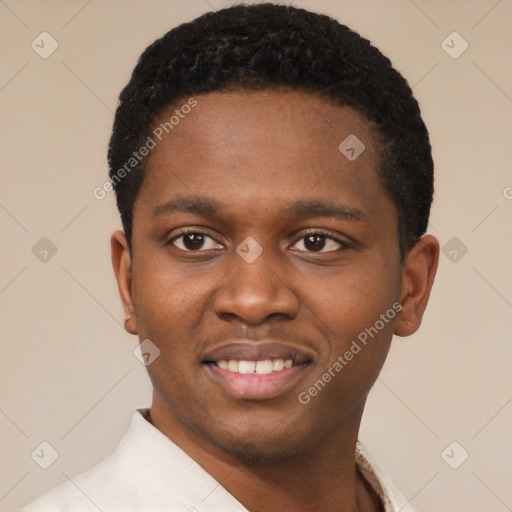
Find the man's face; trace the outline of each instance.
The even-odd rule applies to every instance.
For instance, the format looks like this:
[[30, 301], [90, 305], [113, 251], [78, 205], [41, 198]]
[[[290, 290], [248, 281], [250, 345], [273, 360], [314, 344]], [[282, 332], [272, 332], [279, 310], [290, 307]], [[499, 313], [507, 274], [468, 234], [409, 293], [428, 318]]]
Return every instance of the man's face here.
[[[162, 352], [148, 368], [158, 398], [154, 405], [181, 425], [230, 452], [258, 455], [295, 453], [345, 425], [358, 424], [367, 395], [385, 359], [393, 332], [393, 320], [376, 323], [399, 300], [402, 272], [398, 243], [397, 215], [377, 176], [379, 154], [372, 126], [357, 112], [303, 92], [276, 91], [217, 93], [196, 96], [197, 104], [150, 153], [144, 183], [136, 200], [133, 225], [132, 296], [139, 339], [149, 338]], [[344, 355], [361, 333], [373, 326], [372, 336], [349, 361]], [[355, 135], [366, 147], [355, 160], [356, 151], [337, 149], [349, 135]], [[307, 392], [327, 371], [331, 376], [323, 386], [317, 383], [317, 394]], [[175, 106], [164, 113], [155, 125], [170, 118]], [[346, 362], [339, 371], [338, 356]]]

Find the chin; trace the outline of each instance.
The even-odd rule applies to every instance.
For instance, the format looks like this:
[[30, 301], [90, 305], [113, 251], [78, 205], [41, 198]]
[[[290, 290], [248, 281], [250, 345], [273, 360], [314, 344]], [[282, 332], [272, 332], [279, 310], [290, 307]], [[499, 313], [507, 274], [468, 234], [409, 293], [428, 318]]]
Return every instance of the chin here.
[[220, 432], [209, 432], [205, 434], [211, 441], [225, 451], [238, 458], [255, 461], [264, 459], [268, 460], [292, 456], [303, 450], [308, 441], [312, 438], [312, 434], [297, 429], [296, 425], [284, 425], [282, 420], [278, 422], [270, 422], [238, 421], [232, 424], [225, 425]]

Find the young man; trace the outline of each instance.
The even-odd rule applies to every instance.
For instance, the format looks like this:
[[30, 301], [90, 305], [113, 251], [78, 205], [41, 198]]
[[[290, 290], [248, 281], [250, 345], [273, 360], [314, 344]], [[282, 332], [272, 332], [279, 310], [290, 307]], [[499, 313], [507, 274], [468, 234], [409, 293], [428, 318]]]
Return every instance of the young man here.
[[407, 337], [419, 328], [438, 264], [438, 241], [425, 234], [433, 191], [433, 165], [427, 131], [408, 84], [379, 51], [354, 32], [330, 18], [291, 7], [261, 4], [224, 9], [173, 29], [144, 52], [119, 100], [109, 152], [110, 176], [125, 230], [112, 235], [112, 259], [124, 310], [126, 330], [139, 337], [154, 389], [151, 408], [135, 412], [131, 427], [113, 455], [88, 472], [59, 487], [24, 509], [28, 512], [100, 510], [147, 511], [384, 511], [413, 510], [357, 440], [365, 400], [387, 356], [393, 334]]

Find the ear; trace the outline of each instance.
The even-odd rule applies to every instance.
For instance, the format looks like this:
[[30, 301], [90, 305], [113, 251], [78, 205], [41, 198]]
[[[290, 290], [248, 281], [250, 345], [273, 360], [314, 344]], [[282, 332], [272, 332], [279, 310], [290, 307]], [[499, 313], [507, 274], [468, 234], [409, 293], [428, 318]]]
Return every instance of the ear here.
[[414, 333], [420, 326], [425, 309], [427, 305], [437, 269], [439, 257], [439, 244], [436, 238], [430, 235], [424, 235], [407, 254], [404, 265], [400, 295], [400, 301], [402, 308], [397, 316], [394, 333], [399, 336], [408, 336]]
[[123, 231], [119, 230], [112, 234], [111, 239], [111, 255], [113, 267], [124, 312], [125, 320], [124, 324], [126, 331], [134, 335], [138, 333], [135, 311], [133, 306], [132, 295], [132, 268], [130, 251], [126, 237]]

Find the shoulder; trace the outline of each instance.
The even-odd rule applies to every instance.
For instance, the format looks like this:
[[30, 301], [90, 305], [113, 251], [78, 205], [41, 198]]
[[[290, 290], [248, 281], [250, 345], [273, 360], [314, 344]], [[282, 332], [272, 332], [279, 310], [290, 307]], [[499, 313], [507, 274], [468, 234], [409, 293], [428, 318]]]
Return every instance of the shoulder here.
[[139, 509], [133, 508], [133, 504], [138, 502], [136, 495], [136, 485], [141, 467], [140, 452], [144, 453], [144, 446], [151, 431], [143, 417], [144, 410], [139, 410], [133, 415], [131, 424], [113, 453], [91, 469], [77, 476], [70, 478], [62, 484], [21, 509], [21, 512], [62, 512], [66, 511], [81, 512], [109, 512], [115, 510], [130, 511]]
[[21, 512], [144, 512], [179, 510], [196, 510], [191, 504], [204, 501], [205, 494], [210, 501], [200, 510], [220, 511], [230, 510], [245, 511], [247, 510], [193, 459], [169, 438], [151, 424], [142, 414], [144, 410], [139, 410], [133, 417], [130, 427], [119, 443], [115, 452], [89, 471], [71, 479], [25, 507]]
[[[130, 486], [122, 476], [122, 472], [119, 466], [116, 454], [114, 453], [106, 458], [96, 466], [88, 471], [70, 479], [66, 482], [45, 494], [30, 504], [22, 508], [21, 512], [62, 512], [66, 511], [89, 512], [96, 512], [100, 510], [107, 512], [114, 510], [130, 510], [122, 506], [133, 502]], [[117, 505], [112, 509], [113, 503]]]

